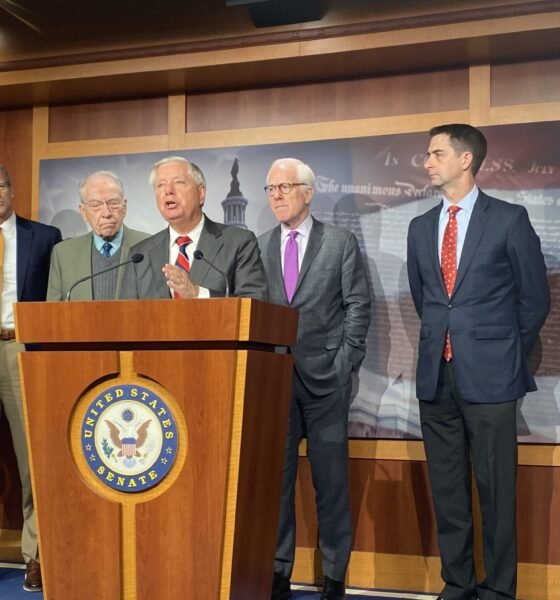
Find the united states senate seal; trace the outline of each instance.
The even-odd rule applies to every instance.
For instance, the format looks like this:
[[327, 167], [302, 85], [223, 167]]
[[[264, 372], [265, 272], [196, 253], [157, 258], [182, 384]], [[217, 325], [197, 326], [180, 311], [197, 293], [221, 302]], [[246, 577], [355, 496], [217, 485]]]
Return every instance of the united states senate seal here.
[[167, 476], [177, 456], [178, 436], [176, 421], [167, 403], [149, 388], [139, 385], [124, 384], [110, 386], [100, 391], [91, 402], [86, 411], [81, 425], [81, 447], [88, 466], [102, 483], [121, 492], [142, 492], [155, 486]]

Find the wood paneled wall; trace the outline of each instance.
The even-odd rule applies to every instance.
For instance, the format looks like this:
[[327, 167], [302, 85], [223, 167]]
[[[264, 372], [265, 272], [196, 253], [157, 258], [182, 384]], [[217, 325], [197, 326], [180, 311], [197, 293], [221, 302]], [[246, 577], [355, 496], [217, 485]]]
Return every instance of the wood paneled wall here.
[[107, 102], [53, 106], [49, 110], [49, 142], [60, 142], [86, 140], [99, 140], [109, 138], [134, 137], [166, 134], [168, 126], [168, 98], [164, 97]]
[[4, 165], [10, 174], [14, 196], [14, 207], [22, 217], [30, 217], [32, 208], [32, 190], [33, 172], [32, 149], [32, 110], [28, 109], [3, 111], [0, 112], [0, 163]]
[[[558, 59], [510, 64], [475, 64], [461, 68], [326, 82], [192, 94], [186, 89], [167, 96], [58, 106], [41, 105], [29, 110], [0, 113], [0, 141], [6, 157], [5, 161], [13, 172], [19, 212], [37, 216], [39, 160], [49, 158], [280, 142], [365, 136], [423, 131], [443, 122], [466, 121], [478, 126], [560, 120], [560, 95]], [[349, 572], [349, 582], [356, 585], [435, 591], [441, 586], [434, 520], [421, 442], [357, 441], [351, 443], [351, 492], [355, 532], [355, 548]], [[560, 519], [560, 454], [555, 446], [523, 446], [520, 453], [519, 493], [520, 597], [542, 600], [560, 599], [560, 535], [557, 524]], [[294, 577], [299, 580], [313, 580], [317, 574], [316, 529], [312, 486], [307, 461], [303, 456], [298, 495], [298, 561]]]
[[262, 89], [191, 95], [187, 99], [187, 132], [193, 132], [276, 126], [291, 124], [302, 124], [416, 114], [423, 105], [433, 112], [459, 110], [468, 108], [468, 68], [451, 70], [409, 74], [301, 85], [271, 87]]
[[555, 102], [560, 101], [560, 59], [546, 61], [517, 63], [496, 65], [492, 67], [490, 85], [490, 101], [492, 106], [505, 106], [540, 103]]

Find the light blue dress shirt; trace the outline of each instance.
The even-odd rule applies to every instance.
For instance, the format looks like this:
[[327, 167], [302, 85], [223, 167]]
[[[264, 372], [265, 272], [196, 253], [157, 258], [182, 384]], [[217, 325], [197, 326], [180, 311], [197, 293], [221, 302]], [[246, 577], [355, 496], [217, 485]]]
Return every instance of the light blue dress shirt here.
[[[462, 209], [457, 212], [456, 218], [457, 222], [457, 266], [459, 266], [460, 259], [469, 223], [479, 191], [475, 185], [472, 190], [461, 200], [456, 205]], [[438, 253], [441, 265], [441, 254], [444, 234], [449, 218], [448, 208], [452, 205], [444, 195], [443, 204], [439, 217], [438, 240]]]
[[[113, 240], [110, 241], [111, 247], [109, 253], [111, 258], [119, 250], [122, 244], [124, 233], [123, 226], [121, 228]], [[102, 248], [106, 242], [106, 240], [92, 232], [93, 234], [94, 244], [96, 248], [103, 255]]]

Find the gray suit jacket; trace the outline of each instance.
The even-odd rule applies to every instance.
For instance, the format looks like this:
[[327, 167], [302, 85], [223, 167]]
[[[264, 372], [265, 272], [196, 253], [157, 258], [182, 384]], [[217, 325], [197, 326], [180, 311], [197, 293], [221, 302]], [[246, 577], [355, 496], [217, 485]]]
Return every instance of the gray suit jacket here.
[[[323, 223], [314, 219], [291, 307], [299, 310], [299, 319], [297, 345], [292, 349], [296, 371], [307, 388], [316, 395], [327, 394], [349, 382], [352, 371], [358, 369], [364, 357], [366, 337], [371, 317], [369, 285], [361, 254], [356, 237], [348, 230]], [[271, 302], [282, 305], [288, 305], [283, 279], [281, 263], [281, 230], [279, 225], [258, 238], [269, 283], [269, 296]]]
[[[268, 288], [257, 242], [253, 232], [235, 227], [216, 223], [205, 217], [205, 222], [197, 247], [203, 254], [205, 259], [226, 275], [231, 296], [250, 297], [266, 301], [268, 297]], [[130, 250], [130, 254], [141, 253], [145, 256], [141, 263], [127, 265], [124, 276], [120, 299], [170, 298], [170, 292], [162, 268], [169, 260], [169, 229], [166, 228], [136, 245]], [[224, 278], [206, 262], [194, 260], [190, 272], [191, 278], [196, 284], [209, 289], [212, 297], [225, 296], [225, 285]]]
[[[91, 233], [62, 241], [54, 247], [51, 259], [47, 295], [47, 301], [65, 301], [69, 288], [78, 280], [92, 274], [92, 258], [93, 234]], [[121, 254], [121, 261], [126, 260], [130, 248], [135, 244], [148, 237], [147, 233], [130, 229], [123, 225], [124, 231]], [[72, 292], [72, 300], [88, 301], [93, 299], [93, 288], [92, 281], [88, 280], [78, 285]], [[118, 274], [116, 298], [118, 298], [123, 277], [124, 268], [120, 268]]]

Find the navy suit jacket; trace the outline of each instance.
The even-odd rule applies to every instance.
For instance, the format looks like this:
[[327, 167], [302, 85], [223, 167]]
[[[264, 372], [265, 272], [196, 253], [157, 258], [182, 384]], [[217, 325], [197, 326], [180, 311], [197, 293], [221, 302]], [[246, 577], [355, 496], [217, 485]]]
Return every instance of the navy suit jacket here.
[[21, 302], [30, 301], [44, 301], [46, 297], [51, 253], [54, 245], [62, 240], [60, 229], [23, 218], [16, 215], [17, 257], [17, 300]]
[[408, 274], [410, 287], [416, 309], [421, 321], [416, 382], [418, 399], [430, 401], [434, 399], [438, 384], [438, 376], [446, 331], [449, 330], [452, 344], [454, 371], [459, 391], [465, 401], [479, 403], [492, 403], [516, 400], [537, 387], [528, 367], [528, 354], [533, 346], [550, 307], [550, 296], [544, 259], [539, 241], [524, 207], [502, 201], [479, 192], [467, 230], [454, 289], [450, 298], [445, 290], [438, 254], [438, 224], [442, 203], [411, 221], [408, 234]]

